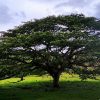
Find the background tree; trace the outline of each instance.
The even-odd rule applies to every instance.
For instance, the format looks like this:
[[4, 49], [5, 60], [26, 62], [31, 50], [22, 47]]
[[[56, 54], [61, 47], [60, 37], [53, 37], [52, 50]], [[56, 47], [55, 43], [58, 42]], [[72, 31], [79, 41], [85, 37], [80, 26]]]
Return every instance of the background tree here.
[[[57, 17], [53, 16], [38, 20], [34, 22], [28, 22], [25, 24], [21, 26], [17, 27], [17, 29], [12, 30], [8, 32], [8, 33], [4, 35], [9, 37], [1, 41], [0, 48], [0, 54], [1, 52], [0, 59], [1, 67], [2, 67], [0, 71], [1, 73], [1, 79], [19, 75], [23, 73], [23, 75], [33, 74], [37, 72], [37, 71], [41, 71], [44, 73], [48, 73], [53, 79], [53, 87], [59, 87], [59, 78], [62, 72], [63, 72], [70, 69], [75, 73], [79, 74], [79, 75], [82, 79], [89, 78], [94, 78], [94, 75], [96, 75], [95, 70], [99, 69], [100, 63], [100, 39], [98, 35], [91, 34], [92, 30], [94, 30], [93, 25], [92, 27], [91, 23], [95, 23], [95, 18], [91, 17], [86, 17], [82, 15], [70, 15], [66, 16], [59, 16]], [[65, 25], [67, 29], [63, 31], [59, 29], [59, 24], [63, 30]], [[58, 26], [57, 30], [55, 29], [55, 25]]]

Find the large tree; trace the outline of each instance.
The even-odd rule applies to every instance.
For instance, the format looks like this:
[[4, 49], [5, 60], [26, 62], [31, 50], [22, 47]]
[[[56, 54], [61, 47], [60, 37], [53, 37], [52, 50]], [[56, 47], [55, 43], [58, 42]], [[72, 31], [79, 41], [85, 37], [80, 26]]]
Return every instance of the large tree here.
[[24, 25], [20, 26], [13, 30], [10, 30], [5, 36], [7, 37], [1, 42], [0, 47], [0, 54], [1, 52], [0, 59], [1, 68], [0, 70], [1, 74], [0, 75], [1, 79], [19, 75], [35, 74], [34, 73], [42, 71], [44, 73], [48, 73], [53, 79], [53, 86], [55, 87], [59, 87], [59, 78], [62, 72], [63, 72], [70, 69], [75, 73], [79, 74], [80, 77], [84, 79], [84, 78], [88, 77], [93, 78], [97, 69], [99, 69], [100, 63], [99, 64], [100, 58], [100, 40], [99, 35], [93, 33], [94, 28], [92, 24], [96, 21], [95, 18], [91, 17], [86, 17], [82, 15], [71, 15], [67, 16], [49, 17], [43, 19], [37, 20], [34, 22], [28, 22]]

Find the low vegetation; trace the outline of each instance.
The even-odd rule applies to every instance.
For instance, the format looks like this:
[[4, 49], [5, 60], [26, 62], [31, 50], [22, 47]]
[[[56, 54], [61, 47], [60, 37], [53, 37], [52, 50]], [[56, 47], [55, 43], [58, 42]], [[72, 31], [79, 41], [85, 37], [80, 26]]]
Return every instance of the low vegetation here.
[[51, 77], [47, 75], [43, 76], [29, 76], [25, 77], [23, 81], [19, 82], [20, 79], [18, 78], [12, 78], [0, 81], [0, 100], [99, 100], [100, 98], [100, 83], [99, 76], [97, 80], [95, 80], [89, 79], [85, 81], [81, 81], [77, 75], [72, 75], [66, 74], [68, 75], [63, 74], [62, 76], [61, 74], [60, 80], [61, 88], [57, 89], [52, 88], [51, 84], [52, 80], [52, 78]]

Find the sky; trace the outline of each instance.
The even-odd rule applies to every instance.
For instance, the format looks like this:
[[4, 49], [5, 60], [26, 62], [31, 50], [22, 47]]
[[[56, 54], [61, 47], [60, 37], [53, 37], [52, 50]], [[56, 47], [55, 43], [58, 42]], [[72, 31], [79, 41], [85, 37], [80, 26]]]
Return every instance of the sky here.
[[17, 26], [22, 24], [24, 22], [45, 17], [47, 16], [56, 15], [67, 15], [72, 13], [76, 13], [78, 14], [82, 13], [87, 16], [93, 16], [99, 18], [100, 18], [100, 0], [0, 0], [0, 31], [5, 31], [9, 29], [11, 29]]

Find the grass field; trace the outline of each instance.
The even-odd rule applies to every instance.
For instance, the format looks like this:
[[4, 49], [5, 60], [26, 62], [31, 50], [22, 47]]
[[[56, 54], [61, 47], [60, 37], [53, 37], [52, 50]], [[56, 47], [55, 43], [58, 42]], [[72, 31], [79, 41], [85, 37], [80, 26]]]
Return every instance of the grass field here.
[[44, 76], [38, 77], [40, 76], [29, 76], [25, 77], [25, 80], [21, 82], [16, 82], [20, 79], [18, 78], [13, 78], [0, 81], [0, 100], [100, 100], [100, 80], [93, 80], [81, 81], [76, 75], [72, 76], [68, 74], [66, 76], [65, 74], [61, 76], [60, 80], [60, 84], [61, 88], [57, 89], [53, 89], [51, 85], [52, 81], [52, 78], [46, 75]]

